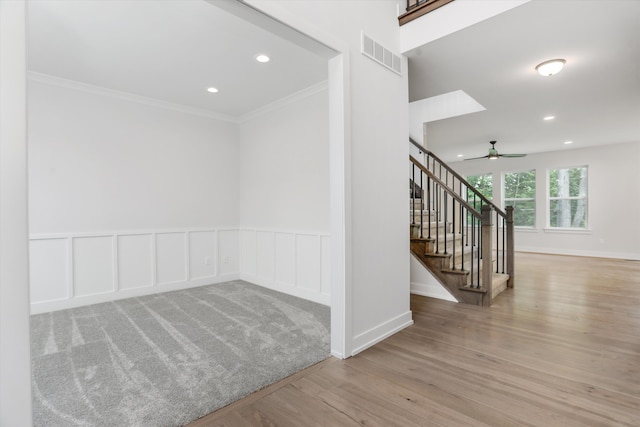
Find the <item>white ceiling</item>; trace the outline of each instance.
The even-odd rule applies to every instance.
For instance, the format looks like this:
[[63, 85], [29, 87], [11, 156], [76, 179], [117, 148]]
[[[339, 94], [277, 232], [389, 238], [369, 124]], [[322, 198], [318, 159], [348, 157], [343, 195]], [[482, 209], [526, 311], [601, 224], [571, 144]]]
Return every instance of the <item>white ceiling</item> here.
[[[531, 153], [578, 148], [604, 144], [640, 141], [640, 0], [533, 0], [524, 5], [408, 52], [410, 101], [414, 101], [462, 90], [487, 109], [463, 116], [429, 122], [427, 146], [447, 161], [458, 160], [457, 153], [469, 158], [487, 154], [489, 140], [498, 140], [497, 149], [503, 153]], [[327, 79], [326, 55], [311, 52], [304, 43], [294, 43], [292, 38], [275, 35], [254, 19], [245, 20], [232, 13], [242, 3], [231, 0], [173, 0], [153, 1], [131, 0], [33, 0], [29, 3], [29, 70], [35, 72], [197, 108], [236, 118]], [[548, 78], [539, 77], [533, 68], [541, 61], [557, 57], [565, 58], [568, 66], [558, 75]], [[268, 53], [273, 61], [261, 65], [253, 59], [257, 53]], [[205, 91], [209, 85], [221, 90], [215, 95]], [[543, 122], [545, 115], [556, 115], [555, 121]], [[562, 145], [565, 140], [575, 141], [572, 145]]]
[[[132, 0], [32, 0], [29, 4], [28, 47], [29, 51], [28, 66], [30, 71], [173, 103], [202, 109], [237, 118], [291, 94], [327, 80], [327, 59], [230, 13], [237, 1], [172, 0], [154, 1]], [[269, 54], [271, 61], [266, 64], [257, 63], [254, 58], [259, 53]], [[220, 92], [212, 95], [205, 90], [212, 85]]]
[[[498, 140], [496, 147], [500, 153], [530, 153], [572, 149], [605, 144], [640, 141], [640, 0], [577, 0], [533, 0], [521, 6], [408, 52], [409, 62], [410, 100], [415, 101], [459, 90], [464, 91], [487, 109], [462, 116], [429, 122], [427, 126], [427, 146], [446, 161], [459, 160], [458, 153], [468, 158], [486, 155], [490, 140]], [[565, 69], [558, 75], [545, 78], [538, 75], [534, 68], [538, 63], [551, 58], [564, 58], [567, 62]], [[557, 116], [555, 120], [546, 122], [541, 119], [549, 115]], [[566, 140], [574, 141], [572, 145], [563, 145]], [[422, 140], [421, 135], [411, 135]]]

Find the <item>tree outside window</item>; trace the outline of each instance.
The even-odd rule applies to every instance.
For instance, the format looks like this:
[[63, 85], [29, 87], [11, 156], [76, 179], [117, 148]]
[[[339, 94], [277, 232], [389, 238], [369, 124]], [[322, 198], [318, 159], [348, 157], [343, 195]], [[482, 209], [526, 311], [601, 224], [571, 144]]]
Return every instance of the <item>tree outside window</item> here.
[[[492, 193], [493, 189], [492, 178], [492, 174], [486, 174], [482, 175], [475, 175], [467, 176], [466, 180], [473, 187], [475, 187], [477, 191], [488, 199], [492, 201]], [[467, 195], [467, 200], [470, 205], [475, 208], [480, 206], [480, 199], [475, 196], [475, 206], [474, 203], [474, 196], [473, 192], [469, 191]]]
[[514, 206], [514, 225], [522, 227], [535, 227], [535, 219], [536, 173], [534, 169], [533, 171], [506, 173], [504, 175], [504, 206]]
[[583, 229], [587, 228], [587, 166], [549, 170], [549, 225], [553, 228], [576, 228]]
[[[467, 182], [478, 191], [478, 192], [489, 200], [492, 200], [493, 183], [492, 182], [492, 174], [485, 174], [483, 175], [471, 175], [466, 177]], [[467, 203], [479, 213], [481, 210], [481, 206], [485, 204], [473, 191], [467, 190]], [[467, 215], [467, 224], [473, 224], [473, 218], [469, 212]]]

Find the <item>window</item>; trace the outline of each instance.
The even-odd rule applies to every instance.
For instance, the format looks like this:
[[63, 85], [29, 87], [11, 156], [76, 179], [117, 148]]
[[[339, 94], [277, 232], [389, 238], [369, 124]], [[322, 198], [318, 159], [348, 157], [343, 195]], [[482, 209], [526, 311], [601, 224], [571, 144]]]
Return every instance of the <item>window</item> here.
[[[476, 188], [480, 193], [488, 199], [492, 201], [492, 190], [493, 186], [492, 181], [492, 174], [485, 174], [483, 175], [473, 175], [467, 177], [467, 181], [471, 186]], [[467, 200], [473, 207], [474, 199], [474, 194], [468, 191]], [[480, 199], [475, 202], [479, 206]]]
[[527, 227], [535, 227], [535, 210], [536, 176], [535, 170], [530, 171], [507, 173], [504, 174], [504, 207], [510, 206], [514, 206], [514, 226]]
[[553, 228], [574, 228], [585, 229], [587, 225], [587, 166], [579, 167], [549, 170], [549, 226]]
[[[491, 201], [492, 199], [492, 190], [493, 186], [492, 181], [492, 174], [486, 174], [482, 175], [475, 175], [467, 176], [466, 181], [481, 194]], [[484, 204], [479, 197], [469, 190], [467, 193], [467, 203], [474, 209], [479, 212], [481, 211], [481, 206]], [[470, 213], [467, 213], [467, 221], [469, 224], [474, 223]]]

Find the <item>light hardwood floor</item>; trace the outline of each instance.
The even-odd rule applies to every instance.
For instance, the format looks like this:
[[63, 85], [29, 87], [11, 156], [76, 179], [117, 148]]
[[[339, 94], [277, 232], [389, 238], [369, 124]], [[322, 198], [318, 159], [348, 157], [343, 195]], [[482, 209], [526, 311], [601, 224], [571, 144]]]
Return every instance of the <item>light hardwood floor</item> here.
[[416, 324], [348, 360], [329, 359], [252, 395], [193, 423], [190, 427], [219, 426], [521, 426], [640, 426], [640, 262], [521, 253], [516, 256], [516, 287], [498, 296], [491, 308], [459, 304], [412, 295], [410, 302]]

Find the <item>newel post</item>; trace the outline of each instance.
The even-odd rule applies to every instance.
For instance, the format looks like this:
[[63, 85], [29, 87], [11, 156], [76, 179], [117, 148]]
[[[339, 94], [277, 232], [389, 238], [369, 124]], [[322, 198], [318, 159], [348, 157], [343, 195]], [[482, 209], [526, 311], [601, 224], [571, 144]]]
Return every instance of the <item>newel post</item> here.
[[507, 241], [507, 248], [502, 249], [507, 251], [506, 264], [507, 273], [509, 277], [507, 284], [508, 288], [514, 288], [515, 265], [514, 242], [514, 225], [513, 216], [514, 206], [507, 206], [505, 210], [506, 210]]
[[483, 205], [481, 209], [482, 221], [481, 239], [482, 269], [482, 287], [486, 292], [483, 297], [483, 306], [490, 306], [492, 299], [492, 277], [493, 273], [492, 264], [492, 217], [493, 209], [488, 205]]

